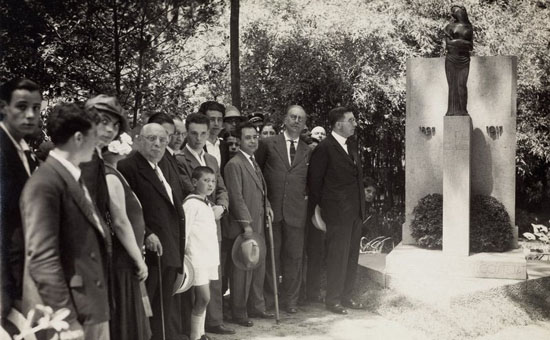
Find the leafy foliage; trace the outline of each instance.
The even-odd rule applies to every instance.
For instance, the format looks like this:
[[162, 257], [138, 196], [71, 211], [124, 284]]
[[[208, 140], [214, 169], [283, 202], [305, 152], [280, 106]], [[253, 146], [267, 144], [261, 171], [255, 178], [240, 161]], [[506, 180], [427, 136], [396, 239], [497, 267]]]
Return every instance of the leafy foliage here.
[[412, 236], [418, 245], [430, 249], [442, 249], [442, 244], [443, 196], [440, 194], [430, 194], [421, 199], [418, 204], [413, 210], [414, 218], [411, 223]]
[[[475, 252], [502, 252], [509, 249], [513, 237], [511, 224], [509, 216], [504, 206], [496, 199], [490, 196], [482, 195], [474, 195], [471, 200], [470, 209], [470, 251]], [[412, 235], [418, 245], [424, 247], [432, 249], [441, 249], [442, 245], [443, 203], [443, 196], [439, 194], [430, 194], [420, 200], [418, 204], [413, 210], [414, 218], [411, 223]]]

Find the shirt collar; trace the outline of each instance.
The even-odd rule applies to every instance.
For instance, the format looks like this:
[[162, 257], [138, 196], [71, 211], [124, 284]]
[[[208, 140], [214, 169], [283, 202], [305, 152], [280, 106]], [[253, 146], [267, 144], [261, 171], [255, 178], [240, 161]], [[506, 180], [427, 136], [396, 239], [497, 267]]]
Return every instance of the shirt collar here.
[[22, 138], [20, 142], [17, 142], [10, 133], [3, 121], [1, 123], [0, 121], [0, 126], [6, 133], [16, 148], [22, 151], [26, 151], [31, 149], [30, 148], [25, 140]]
[[220, 143], [219, 137], [218, 139], [217, 137], [215, 143], [211, 143], [210, 140], [207, 140], [206, 143], [211, 145], [214, 146], [218, 146]]
[[251, 164], [253, 164], [251, 158], [252, 156], [253, 158], [253, 155], [249, 155], [249, 154], [240, 149], [239, 150], [246, 158]]
[[335, 132], [333, 131], [332, 130], [331, 134], [336, 140], [339, 144], [343, 146], [346, 145], [347, 138], [343, 137]]
[[173, 155], [174, 154], [174, 150], [169, 147], [170, 146], [166, 146], [166, 150], [171, 154], [169, 155]]
[[284, 136], [286, 141], [290, 141], [291, 140], [295, 142], [296, 143], [298, 143], [299, 139], [299, 137], [295, 138], [291, 138], [288, 134], [287, 131], [284, 131]]
[[204, 153], [204, 150], [202, 149], [201, 148], [200, 153], [198, 153], [189, 146], [189, 144], [186, 144], [186, 147], [189, 152], [199, 160], [203, 157]]
[[54, 149], [50, 151], [49, 155], [61, 163], [69, 172], [75, 179], [78, 182], [80, 178], [81, 174], [81, 168], [77, 167], [72, 163], [65, 158], [54, 148]]

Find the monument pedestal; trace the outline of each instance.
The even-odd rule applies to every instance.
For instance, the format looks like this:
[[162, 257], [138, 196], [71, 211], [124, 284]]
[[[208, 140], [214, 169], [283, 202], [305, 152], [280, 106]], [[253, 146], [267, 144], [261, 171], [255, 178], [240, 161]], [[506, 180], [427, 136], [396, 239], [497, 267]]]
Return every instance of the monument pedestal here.
[[470, 116], [445, 116], [444, 121], [443, 144], [443, 231], [442, 235], [443, 253], [450, 256], [469, 256], [470, 227], [471, 165], [470, 167], [472, 124]]

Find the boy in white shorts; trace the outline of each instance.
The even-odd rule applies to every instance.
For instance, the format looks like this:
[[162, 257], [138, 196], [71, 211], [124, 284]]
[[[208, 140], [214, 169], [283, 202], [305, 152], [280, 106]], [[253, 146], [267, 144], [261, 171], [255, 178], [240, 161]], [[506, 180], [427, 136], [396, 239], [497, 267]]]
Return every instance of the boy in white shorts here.
[[218, 280], [219, 249], [217, 235], [217, 228], [214, 213], [212, 209], [212, 203], [206, 198], [216, 189], [216, 175], [210, 167], [200, 166], [194, 169], [192, 175], [192, 182], [195, 189], [184, 201], [183, 208], [186, 218], [186, 254], [189, 258], [194, 268], [194, 276], [195, 298], [192, 310], [190, 340], [207, 340], [204, 329], [206, 308], [210, 299], [209, 280]]

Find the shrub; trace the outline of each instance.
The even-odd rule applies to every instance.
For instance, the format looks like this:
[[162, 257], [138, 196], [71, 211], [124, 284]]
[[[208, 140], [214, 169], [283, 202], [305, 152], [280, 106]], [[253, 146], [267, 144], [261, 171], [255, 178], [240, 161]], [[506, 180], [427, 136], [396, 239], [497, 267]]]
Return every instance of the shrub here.
[[431, 249], [442, 249], [442, 217], [443, 196], [440, 194], [430, 194], [421, 199], [418, 205], [413, 209], [414, 218], [411, 224], [412, 235], [416, 242], [419, 246]]
[[[513, 236], [510, 219], [504, 206], [496, 199], [490, 196], [482, 195], [474, 195], [471, 202], [470, 221], [470, 252], [500, 252], [508, 250]], [[442, 210], [443, 202], [443, 197], [439, 194], [430, 194], [421, 199], [413, 211], [414, 218], [411, 224], [412, 235], [419, 246], [431, 249], [442, 249], [442, 222], [443, 214]]]

